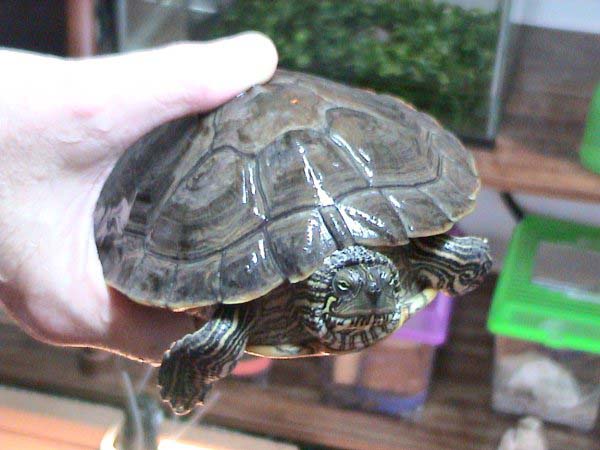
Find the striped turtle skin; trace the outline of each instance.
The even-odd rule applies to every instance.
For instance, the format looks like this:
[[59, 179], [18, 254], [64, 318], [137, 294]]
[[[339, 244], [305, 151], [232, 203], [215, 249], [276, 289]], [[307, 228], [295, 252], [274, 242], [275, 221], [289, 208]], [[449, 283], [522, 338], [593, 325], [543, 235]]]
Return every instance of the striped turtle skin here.
[[175, 343], [165, 355], [159, 376], [163, 394], [177, 412], [186, 412], [202, 400], [212, 383], [228, 374], [244, 350], [270, 357], [292, 357], [359, 350], [388, 335], [441, 290], [459, 293], [474, 287], [491, 266], [486, 241], [476, 238], [456, 238], [443, 234], [473, 209], [480, 183], [471, 154], [433, 119], [398, 99], [349, 87], [313, 76], [280, 70], [269, 83], [254, 87], [209, 114], [186, 117], [161, 126], [132, 146], [117, 163], [103, 189], [95, 211], [95, 238], [107, 283], [138, 303], [211, 317], [199, 330]]

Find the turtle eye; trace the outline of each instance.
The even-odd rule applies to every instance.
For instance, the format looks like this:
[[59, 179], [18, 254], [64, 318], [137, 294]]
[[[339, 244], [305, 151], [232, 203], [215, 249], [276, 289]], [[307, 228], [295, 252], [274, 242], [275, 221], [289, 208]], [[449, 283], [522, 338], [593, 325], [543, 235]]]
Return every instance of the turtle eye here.
[[347, 298], [358, 291], [362, 283], [361, 277], [362, 275], [360, 272], [353, 269], [341, 269], [336, 275], [332, 283], [333, 290], [341, 297]]
[[350, 283], [346, 280], [336, 280], [335, 286], [338, 291], [344, 292], [349, 291], [351, 287]]

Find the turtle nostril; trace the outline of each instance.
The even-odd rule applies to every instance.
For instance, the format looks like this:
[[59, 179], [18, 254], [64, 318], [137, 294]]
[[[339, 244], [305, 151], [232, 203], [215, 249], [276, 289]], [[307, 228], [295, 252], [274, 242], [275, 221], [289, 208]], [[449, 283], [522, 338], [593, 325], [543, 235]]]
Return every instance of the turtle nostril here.
[[376, 304], [380, 298], [382, 292], [381, 288], [378, 284], [373, 282], [368, 285], [367, 290], [367, 295], [369, 299], [372, 303]]

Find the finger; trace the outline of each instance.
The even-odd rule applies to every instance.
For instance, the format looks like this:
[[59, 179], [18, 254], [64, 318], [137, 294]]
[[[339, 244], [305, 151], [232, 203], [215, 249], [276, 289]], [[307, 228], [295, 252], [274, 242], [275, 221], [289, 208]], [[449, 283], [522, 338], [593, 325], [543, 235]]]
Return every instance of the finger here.
[[272, 76], [277, 64], [277, 54], [273, 43], [264, 35], [257, 33], [246, 33], [232, 37], [203, 43], [181, 43], [158, 49], [94, 59], [75, 61], [76, 73], [81, 81], [76, 95], [74, 113], [83, 118], [87, 118], [92, 126], [107, 135], [109, 141], [127, 145], [154, 127], [167, 121], [190, 113], [209, 110], [228, 100], [253, 85], [265, 82]]

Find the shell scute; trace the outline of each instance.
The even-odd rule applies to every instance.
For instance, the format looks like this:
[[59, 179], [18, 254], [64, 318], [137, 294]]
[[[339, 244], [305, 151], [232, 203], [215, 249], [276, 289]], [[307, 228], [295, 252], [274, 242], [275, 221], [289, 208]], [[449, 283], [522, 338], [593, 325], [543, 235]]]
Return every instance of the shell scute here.
[[370, 189], [355, 193], [341, 200], [338, 208], [356, 243], [371, 246], [392, 246], [405, 244], [408, 242], [406, 230], [398, 215], [377, 189]]
[[397, 123], [358, 111], [349, 110], [344, 108], [337, 108], [327, 112], [328, 125], [333, 139], [345, 147], [359, 169], [372, 186], [377, 187], [393, 185], [414, 185], [430, 182], [436, 180], [439, 155], [423, 144], [421, 137], [421, 131], [418, 127], [408, 126], [403, 123]]
[[310, 208], [334, 204], [335, 198], [351, 190], [368, 186], [367, 182], [357, 173], [345, 152], [329, 139], [326, 134], [312, 130], [296, 130], [287, 132], [271, 144], [259, 155], [258, 163], [262, 187], [268, 207], [270, 217], [278, 217], [291, 209]]
[[276, 221], [269, 225], [267, 229], [274, 255], [283, 273], [292, 283], [305, 279], [310, 276], [326, 257], [337, 249], [336, 244], [318, 210], [301, 211]]
[[317, 129], [322, 126], [322, 113], [327, 106], [325, 101], [306, 88], [296, 85], [281, 85], [275, 82], [267, 85], [254, 87], [234, 101], [224, 105], [215, 115], [215, 126], [217, 130], [214, 143], [215, 147], [226, 145], [233, 146], [241, 152], [251, 155], [256, 155], [271, 142], [277, 136], [294, 129]]
[[222, 302], [222, 298], [220, 292], [220, 269], [222, 256], [220, 252], [211, 256], [194, 261], [182, 261], [178, 263], [178, 269], [175, 278], [173, 292], [169, 303], [169, 307], [174, 310], [184, 310], [188, 308], [208, 305]]
[[177, 266], [176, 264], [165, 264], [162, 259], [147, 252], [136, 263], [128, 281], [129, 285], [134, 286], [137, 292], [133, 291], [131, 297], [142, 303], [160, 306], [166, 306], [171, 298], [171, 292], [173, 288]]
[[257, 177], [254, 160], [239, 154], [227, 147], [211, 153], [207, 159], [201, 162], [184, 177], [169, 199], [164, 205], [149, 235], [149, 249], [159, 253], [185, 259], [197, 259], [220, 251], [241, 237], [257, 229], [265, 221], [265, 208], [261, 196], [256, 194]]
[[249, 301], [265, 294], [283, 282], [285, 278], [278, 266], [268, 242], [262, 231], [245, 238], [224, 250], [220, 268], [220, 293], [224, 303], [239, 303]]
[[428, 236], [447, 230], [453, 223], [442, 209], [439, 208], [430, 196], [413, 187], [395, 187], [383, 189], [382, 192], [404, 224], [408, 238], [414, 238]]

